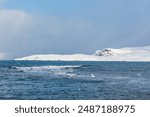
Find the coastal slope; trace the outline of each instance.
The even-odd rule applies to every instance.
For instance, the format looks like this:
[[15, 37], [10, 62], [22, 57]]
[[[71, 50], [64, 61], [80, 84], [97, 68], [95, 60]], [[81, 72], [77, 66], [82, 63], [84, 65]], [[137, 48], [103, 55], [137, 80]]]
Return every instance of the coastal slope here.
[[150, 61], [150, 46], [146, 46], [144, 47], [129, 47], [116, 49], [110, 48], [106, 48], [101, 50], [97, 50], [94, 54], [90, 55], [82, 54], [63, 55], [54, 54], [40, 55], [34, 55], [20, 58], [14, 59], [17, 60], [33, 60], [50, 61]]

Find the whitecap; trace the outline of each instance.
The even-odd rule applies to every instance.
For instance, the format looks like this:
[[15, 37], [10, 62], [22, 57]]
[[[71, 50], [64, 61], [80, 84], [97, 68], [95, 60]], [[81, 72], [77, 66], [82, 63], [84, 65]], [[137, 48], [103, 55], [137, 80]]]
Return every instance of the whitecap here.
[[92, 76], [90, 77], [95, 78], [95, 75], [93, 74], [90, 75]]
[[79, 67], [81, 66], [77, 65], [72, 66], [74, 65], [60, 66], [55, 66], [49, 65], [51, 66], [41, 66], [27, 67], [17, 67], [17, 69], [22, 71], [24, 72], [33, 73], [44, 74], [42, 73], [47, 74], [49, 74], [55, 77], [68, 77], [66, 78], [78, 77], [78, 76], [75, 72], [74, 68], [81, 68]]
[[79, 65], [71, 66], [72, 65], [64, 66], [53, 66], [49, 65], [51, 66], [42, 66], [28, 67], [15, 67], [18, 69], [26, 72], [29, 71], [42, 71], [53, 70], [57, 70], [70, 68], [70, 72], [73, 68], [80, 68], [80, 66]]

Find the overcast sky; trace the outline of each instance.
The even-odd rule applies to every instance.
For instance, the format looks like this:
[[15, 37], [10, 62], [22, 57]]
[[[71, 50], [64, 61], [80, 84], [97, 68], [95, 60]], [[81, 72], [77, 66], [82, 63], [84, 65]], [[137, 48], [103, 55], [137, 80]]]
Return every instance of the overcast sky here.
[[93, 54], [96, 50], [109, 47], [116, 48], [134, 46], [143, 46], [150, 45], [150, 0], [0, 0], [0, 59], [14, 59], [14, 58], [26, 56], [34, 54], [67, 54], [78, 53]]

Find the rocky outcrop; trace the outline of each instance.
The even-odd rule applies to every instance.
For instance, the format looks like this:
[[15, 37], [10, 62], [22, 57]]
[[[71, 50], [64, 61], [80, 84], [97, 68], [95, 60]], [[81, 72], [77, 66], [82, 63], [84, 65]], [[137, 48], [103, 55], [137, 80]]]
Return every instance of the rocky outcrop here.
[[108, 56], [112, 56], [113, 54], [112, 50], [107, 48], [102, 50], [97, 50], [95, 54], [95, 56], [106, 56], [104, 57]]

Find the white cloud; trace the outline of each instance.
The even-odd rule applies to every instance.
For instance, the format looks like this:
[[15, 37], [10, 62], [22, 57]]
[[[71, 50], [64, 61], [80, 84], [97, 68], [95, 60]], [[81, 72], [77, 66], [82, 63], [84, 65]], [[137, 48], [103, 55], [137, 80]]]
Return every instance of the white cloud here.
[[[0, 51], [3, 52], [7, 52], [7, 57], [10, 58], [18, 56], [24, 56], [24, 54], [28, 54], [30, 53], [35, 54], [32, 52], [45, 52], [45, 51], [53, 49], [53, 42], [56, 45], [61, 43], [60, 41], [64, 42], [67, 41], [75, 40], [75, 38], [79, 35], [84, 35], [86, 29], [87, 31], [89, 27], [89, 22], [84, 21], [80, 19], [71, 18], [69, 19], [65, 19], [54, 17], [43, 17], [31, 15], [23, 11], [15, 10], [1, 9], [0, 12]], [[45, 50], [45, 48], [49, 49]], [[56, 49], [58, 50], [59, 49], [55, 48]]]
[[[38, 54], [51, 53], [69, 53], [74, 52], [72, 53], [81, 52], [85, 52], [89, 51], [91, 53], [98, 49], [115, 44], [117, 45], [122, 43], [123, 39], [121, 38], [125, 37], [124, 34], [128, 35], [131, 37], [125, 30], [120, 30], [120, 28], [117, 29], [117, 26], [95, 22], [96, 23], [92, 22], [85, 20], [87, 19], [75, 18], [66, 18], [47, 16], [36, 16], [23, 11], [11, 9], [10, 10], [6, 9], [0, 9], [0, 52], [3, 52], [7, 54], [7, 56], [3, 54], [0, 55], [0, 59], [5, 57], [9, 59], [13, 59], [17, 57], [19, 57], [40, 53]], [[137, 36], [139, 36], [139, 32], [136, 32]], [[141, 39], [143, 36], [142, 34]], [[129, 32], [131, 32], [130, 29]], [[118, 41], [117, 43], [115, 42]]]
[[22, 45], [24, 38], [25, 40], [26, 35], [30, 33], [30, 30], [32, 26], [33, 22], [32, 16], [23, 11], [16, 10], [12, 10], [2, 9], [0, 11], [0, 51], [2, 52], [6, 52], [10, 53], [16, 50], [16, 49], [20, 49], [17, 47], [19, 47]]
[[4, 53], [0, 53], [0, 60], [4, 60], [6, 56], [6, 54]]
[[2, 36], [6, 36], [5, 39], [8, 38], [10, 38], [10, 35], [12, 39], [17, 35], [14, 35], [21, 32], [29, 26], [30, 26], [31, 20], [32, 22], [32, 17], [26, 13], [22, 11], [14, 10], [7, 10], [3, 9], [5, 10], [0, 10], [0, 33]]

